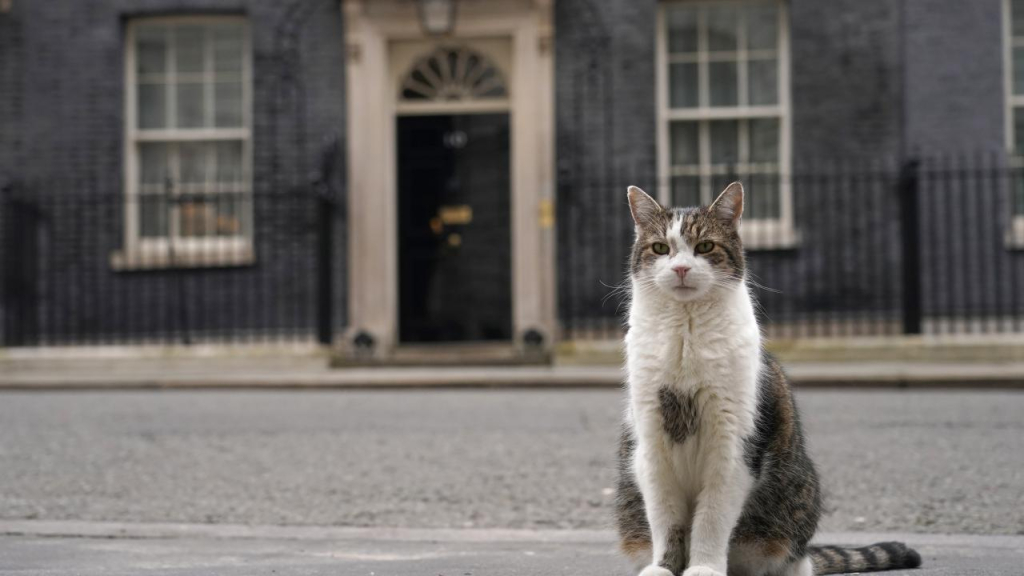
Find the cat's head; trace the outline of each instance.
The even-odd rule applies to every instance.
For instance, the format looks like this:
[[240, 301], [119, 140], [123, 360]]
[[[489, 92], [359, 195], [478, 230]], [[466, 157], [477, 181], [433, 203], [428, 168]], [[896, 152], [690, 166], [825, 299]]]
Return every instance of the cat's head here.
[[628, 190], [629, 205], [635, 223], [636, 237], [630, 264], [631, 274], [638, 291], [652, 290], [681, 302], [699, 300], [721, 289], [743, 281], [745, 265], [742, 243], [738, 231], [743, 208], [743, 187], [738, 181], [728, 186], [710, 206], [665, 209], [640, 188], [631, 185]]

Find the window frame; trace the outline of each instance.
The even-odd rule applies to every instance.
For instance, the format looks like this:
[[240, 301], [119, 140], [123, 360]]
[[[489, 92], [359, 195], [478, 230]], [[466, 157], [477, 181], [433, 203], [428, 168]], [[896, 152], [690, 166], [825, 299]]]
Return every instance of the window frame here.
[[[228, 266], [249, 264], [254, 261], [253, 178], [253, 105], [252, 36], [248, 18], [241, 15], [182, 15], [132, 18], [126, 21], [124, 61], [124, 224], [123, 248], [111, 255], [111, 266], [116, 269], [131, 269]], [[178, 25], [183, 24], [211, 25], [221, 23], [240, 24], [242, 35], [241, 108], [242, 126], [227, 128], [208, 127], [143, 129], [138, 127], [138, 94], [136, 37], [139, 26], [150, 24]], [[241, 233], [231, 236], [182, 237], [175, 231], [178, 225], [177, 206], [171, 209], [166, 237], [142, 237], [139, 232], [139, 206], [141, 202], [138, 179], [140, 174], [140, 145], [147, 142], [174, 144], [185, 142], [240, 142], [243, 197], [239, 211]], [[172, 97], [165, 103], [171, 119], [176, 114], [174, 90], [170, 90]], [[173, 84], [175, 71], [170, 69], [168, 83]], [[210, 105], [208, 94], [203, 109]], [[203, 58], [210, 58], [208, 49]]]
[[1004, 130], [1008, 164], [1011, 171], [1009, 180], [1010, 208], [1009, 228], [1005, 240], [1007, 247], [1014, 249], [1024, 249], [1024, 213], [1014, 213], [1016, 177], [1024, 177], [1024, 154], [1015, 154], [1016, 143], [1015, 110], [1018, 106], [1024, 108], [1024, 94], [1018, 95], [1014, 94], [1014, 75], [1013, 48], [1018, 47], [1024, 48], [1024, 36], [1018, 42], [1013, 35], [1013, 19], [1012, 0], [1003, 0], [1002, 7], [1004, 94]]
[[[672, 203], [671, 125], [675, 121], [691, 121], [699, 124], [700, 167], [696, 175], [701, 176], [702, 201], [711, 202], [719, 191], [710, 190], [710, 179], [716, 173], [710, 164], [708, 122], [714, 120], [746, 120], [760, 118], [777, 118], [779, 123], [779, 218], [744, 218], [741, 227], [745, 247], [755, 249], [779, 249], [794, 247], [800, 241], [794, 226], [792, 191], [790, 172], [792, 157], [790, 78], [790, 34], [787, 2], [779, 0], [669, 0], [658, 3], [655, 52], [657, 128], [658, 200], [667, 206]], [[668, 10], [675, 4], [699, 7], [733, 5], [741, 8], [757, 4], [773, 5], [777, 8], [778, 28], [778, 102], [773, 105], [744, 105], [713, 107], [707, 104], [710, 87], [707, 65], [700, 66], [698, 73], [698, 106], [690, 108], [671, 108], [669, 96]], [[698, 34], [697, 63], [709, 62], [705, 34]], [[747, 50], [737, 51], [738, 70], [747, 60]], [[747, 86], [737, 80], [737, 94], [745, 93]], [[750, 139], [739, 138], [741, 147]], [[744, 130], [745, 123], [739, 123], [739, 130]], [[738, 166], [751, 163], [739, 161]]]

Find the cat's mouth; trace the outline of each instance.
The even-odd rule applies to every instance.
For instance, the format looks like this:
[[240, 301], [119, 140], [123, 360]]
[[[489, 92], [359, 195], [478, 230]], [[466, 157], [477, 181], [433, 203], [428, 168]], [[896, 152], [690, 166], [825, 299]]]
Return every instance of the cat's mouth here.
[[696, 290], [696, 288], [691, 286], [688, 286], [683, 284], [679, 284], [674, 287], [674, 290], [681, 291], [692, 291]]

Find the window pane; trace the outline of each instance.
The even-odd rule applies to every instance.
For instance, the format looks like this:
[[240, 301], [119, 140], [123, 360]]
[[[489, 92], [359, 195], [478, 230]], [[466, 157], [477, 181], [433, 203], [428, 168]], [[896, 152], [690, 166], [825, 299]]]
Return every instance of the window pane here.
[[216, 194], [200, 199], [193, 199], [181, 203], [179, 209], [179, 229], [181, 237], [189, 237], [236, 236], [242, 234], [242, 204], [245, 198], [240, 194]]
[[1024, 215], [1024, 175], [1021, 170], [1015, 170], [1013, 176], [1013, 198], [1011, 199], [1012, 205], [1011, 209], [1013, 214], [1018, 215]]
[[204, 34], [202, 25], [182, 25], [175, 28], [175, 42], [176, 72], [181, 73], [203, 73]]
[[734, 51], [738, 49], [737, 35], [738, 27], [738, 14], [734, 6], [721, 6], [708, 8], [708, 46], [710, 51]]
[[1024, 36], [1024, 0], [1013, 0], [1011, 9], [1012, 15], [1012, 36]]
[[745, 193], [746, 197], [744, 217], [749, 219], [764, 218], [776, 219], [780, 217], [780, 206], [779, 175], [774, 173], [756, 173], [747, 175], [745, 185]]
[[220, 142], [216, 144], [216, 181], [224, 183], [235, 183], [242, 182], [242, 141], [236, 141], [234, 142]]
[[677, 176], [672, 178], [672, 204], [676, 206], [694, 206], [702, 204], [700, 189], [700, 176]]
[[154, 185], [161, 191], [168, 177], [168, 145], [160, 143], [141, 143], [139, 147], [139, 182], [144, 185]]
[[1013, 48], [1013, 66], [1014, 94], [1024, 94], [1024, 48]]
[[670, 107], [675, 108], [686, 108], [698, 106], [698, 68], [696, 63], [678, 63], [670, 65]]
[[219, 82], [214, 85], [214, 98], [215, 114], [214, 123], [216, 127], [242, 127], [242, 88], [240, 82]]
[[779, 120], [774, 118], [765, 118], [763, 119], [751, 119], [749, 125], [750, 153], [750, 162], [763, 163], [779, 163]]
[[1014, 122], [1015, 128], [1014, 130], [1015, 154], [1024, 154], [1024, 108], [1018, 107], [1014, 109]]
[[219, 236], [236, 236], [242, 234], [242, 208], [245, 197], [241, 194], [217, 194], [214, 199], [216, 215], [214, 229], [214, 233]]
[[711, 146], [711, 164], [732, 164], [738, 162], [739, 158], [738, 133], [738, 121], [734, 120], [728, 120], [726, 121], [713, 121], [709, 123], [710, 128]]
[[670, 127], [671, 135], [671, 161], [672, 165], [697, 165], [700, 161], [698, 138], [698, 123], [694, 122], [673, 122]]
[[683, 6], [672, 6], [667, 9], [668, 33], [668, 44], [670, 53], [689, 53], [696, 52], [698, 47], [697, 14], [695, 9]]
[[143, 237], [160, 237], [167, 236], [167, 222], [168, 204], [164, 195], [160, 194], [143, 194], [138, 197], [139, 235]]
[[138, 128], [145, 129], [166, 128], [166, 85], [162, 83], [155, 84], [139, 84], [137, 88]]
[[[709, 202], [714, 200], [728, 185], [734, 182], [744, 180], [733, 171], [729, 171], [725, 173], [713, 175], [711, 179], [711, 199]], [[744, 217], [748, 216], [745, 212]]]
[[167, 28], [160, 25], [143, 25], [137, 27], [135, 31], [136, 43], [136, 67], [138, 74], [162, 74], [166, 72], [167, 39]]
[[199, 83], [179, 83], [177, 86], [177, 127], [182, 128], [195, 128], [204, 126], [203, 96], [203, 84]]
[[748, 65], [748, 101], [750, 105], [767, 105], [776, 103], [778, 91], [777, 72], [777, 59], [769, 60], [751, 60]]
[[242, 69], [242, 60], [243, 56], [242, 45], [242, 28], [237, 25], [220, 25], [211, 27], [210, 32], [213, 44], [214, 70], [219, 73], [240, 73]]
[[735, 106], [737, 103], [737, 66], [736, 62], [710, 62], [709, 67], [710, 93], [710, 106]]
[[197, 237], [210, 235], [214, 229], [215, 213], [213, 204], [203, 199], [197, 199], [181, 202], [178, 207], [179, 221], [179, 234], [184, 237]]
[[190, 184], [205, 183], [207, 180], [207, 173], [208, 161], [210, 154], [209, 148], [206, 144], [192, 142], [194, 143], [183, 143], [179, 145], [179, 179], [184, 184]]
[[774, 5], [759, 5], [748, 8], [745, 13], [746, 17], [747, 47], [751, 50], [773, 50], [777, 48], [777, 33], [778, 25], [777, 10]]

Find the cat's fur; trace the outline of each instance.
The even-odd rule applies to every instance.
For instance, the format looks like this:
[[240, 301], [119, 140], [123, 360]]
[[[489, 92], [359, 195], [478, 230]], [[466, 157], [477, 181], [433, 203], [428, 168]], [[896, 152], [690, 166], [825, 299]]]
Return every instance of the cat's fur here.
[[[816, 471], [806, 452], [798, 414], [785, 376], [776, 361], [764, 352], [752, 302], [745, 280], [745, 261], [738, 228], [743, 208], [743, 186], [734, 182], [708, 207], [665, 209], [638, 188], [630, 187], [628, 197], [637, 232], [630, 264], [632, 291], [626, 340], [629, 402], [620, 448], [617, 514], [622, 549], [642, 567], [641, 576], [798, 576], [919, 566], [920, 556], [901, 543], [882, 543], [858, 549], [807, 546], [821, 515], [821, 495]], [[658, 255], [652, 245], [667, 244], [670, 253]]]

